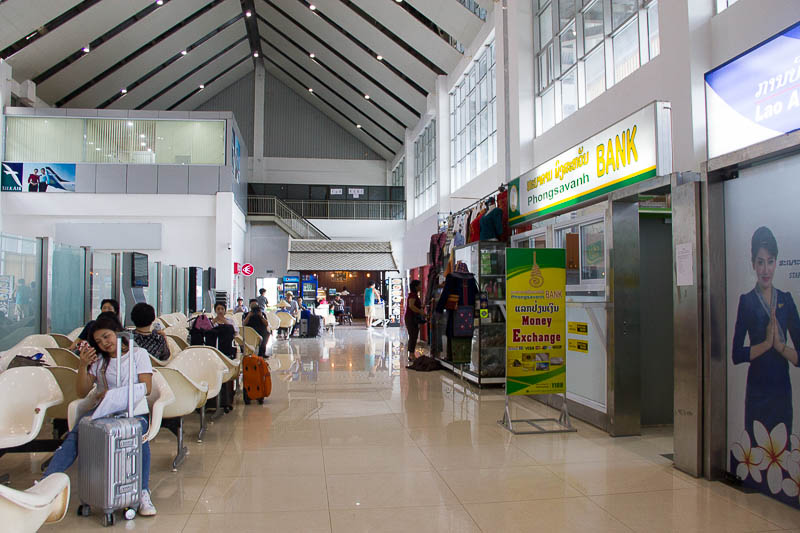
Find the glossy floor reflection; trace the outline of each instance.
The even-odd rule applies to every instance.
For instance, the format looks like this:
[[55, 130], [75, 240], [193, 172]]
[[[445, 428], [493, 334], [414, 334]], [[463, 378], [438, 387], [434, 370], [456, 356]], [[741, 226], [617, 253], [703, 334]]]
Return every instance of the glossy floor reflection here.
[[[800, 513], [758, 494], [744, 494], [722, 484], [693, 479], [674, 470], [662, 454], [672, 453], [671, 430], [648, 431], [641, 437], [615, 439], [579, 421], [576, 434], [512, 436], [496, 424], [505, 406], [501, 389], [478, 391], [445, 372], [419, 373], [404, 371], [404, 349], [398, 329], [366, 331], [357, 327], [341, 328], [319, 340], [296, 339], [272, 343], [273, 394], [265, 404], [244, 406], [238, 398], [235, 410], [212, 425], [203, 444], [194, 442], [199, 420], [190, 416], [186, 424], [190, 454], [177, 474], [168, 470], [176, 442], [170, 432], [162, 431], [154, 443], [151, 486], [158, 517], [117, 524], [113, 529], [174, 532], [454, 532], [512, 532], [749, 531], [800, 530]], [[45, 454], [3, 456], [0, 471], [11, 471], [14, 487], [29, 487]], [[62, 532], [101, 529], [98, 517], [76, 518], [74, 493], [69, 515], [62, 524], [43, 529]], [[554, 416], [549, 409], [533, 401], [523, 399], [512, 414], [516, 418]]]

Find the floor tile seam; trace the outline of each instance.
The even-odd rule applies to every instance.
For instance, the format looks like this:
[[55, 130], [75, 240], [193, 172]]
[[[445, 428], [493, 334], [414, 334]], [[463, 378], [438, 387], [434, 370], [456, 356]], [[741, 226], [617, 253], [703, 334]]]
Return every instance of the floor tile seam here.
[[[635, 532], [635, 530], [624, 521], [621, 517], [617, 516], [608, 509], [605, 508], [596, 501], [593, 496], [587, 496], [586, 499], [593, 505], [618, 522], [624, 527], [630, 531]], [[663, 491], [653, 491], [656, 492], [665, 492]]]
[[[193, 515], [197, 509], [210, 481], [222, 458], [225, 454], [225, 450], [233, 436], [232, 432], [230, 432], [227, 439], [224, 444], [222, 453], [219, 454], [213, 467], [210, 471], [210, 473], [205, 479], [205, 483], [189, 514], [189, 516]], [[189, 453], [184, 461], [184, 465], [186, 460], [191, 460], [191, 453]], [[184, 529], [188, 523], [188, 517], [186, 523], [182, 529]], [[201, 442], [196, 444], [202, 444]]]
[[331, 511], [330, 498], [330, 489], [328, 485], [328, 479], [323, 442], [322, 428], [320, 426], [319, 430], [320, 452], [322, 457], [323, 473], [323, 479], [325, 487], [326, 504], [329, 522], [329, 529], [332, 533], [333, 529], [333, 523]]
[[[778, 528], [777, 530], [780, 531], [784, 530], [788, 531], [792, 531], [792, 529], [784, 529], [782, 525], [777, 524], [764, 515], [765, 513], [761, 513], [757, 511], [744, 506], [740, 504], [734, 500], [726, 497], [720, 494], [712, 492], [711, 496], [716, 496], [733, 505], [757, 517]], [[702, 487], [700, 487], [693, 487], [698, 489]], [[787, 507], [791, 509], [788, 505]]]

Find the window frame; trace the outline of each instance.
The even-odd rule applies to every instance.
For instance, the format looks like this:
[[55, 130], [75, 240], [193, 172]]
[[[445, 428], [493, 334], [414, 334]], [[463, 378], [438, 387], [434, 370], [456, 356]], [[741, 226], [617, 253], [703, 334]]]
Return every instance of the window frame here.
[[[585, 216], [570, 220], [566, 220], [553, 225], [553, 248], [558, 248], [559, 244], [558, 240], [559, 234], [562, 230], [573, 228], [577, 228], [578, 242], [578, 268], [579, 284], [567, 284], [566, 289], [568, 293], [592, 292], [605, 291], [608, 268], [608, 238], [606, 229], [605, 218], [604, 214], [592, 214]], [[598, 279], [591, 279], [585, 280], [583, 277], [583, 246], [582, 229], [586, 226], [592, 225], [600, 222], [603, 227], [603, 268], [604, 276]]]
[[422, 129], [414, 142], [414, 198], [415, 216], [419, 216], [436, 205], [438, 199], [436, 185], [438, 181], [436, 144], [436, 118], [432, 118], [428, 124]]

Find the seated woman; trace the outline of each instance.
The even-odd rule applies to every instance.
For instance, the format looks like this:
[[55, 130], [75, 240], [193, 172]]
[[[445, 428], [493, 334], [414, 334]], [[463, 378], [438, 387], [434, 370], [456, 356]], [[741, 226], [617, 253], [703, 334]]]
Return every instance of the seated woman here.
[[134, 341], [136, 346], [144, 349], [152, 356], [161, 361], [168, 360], [171, 354], [163, 330], [154, 328], [153, 324], [155, 320], [155, 311], [153, 307], [146, 303], [142, 302], [136, 304], [131, 311], [131, 319], [135, 326], [134, 335]]
[[270, 333], [269, 330], [269, 324], [263, 312], [258, 305], [258, 301], [252, 298], [250, 302], [251, 310], [243, 316], [243, 326], [247, 326], [253, 328], [261, 337], [261, 342], [258, 349], [258, 355], [262, 357], [266, 357], [266, 348]]
[[345, 303], [341, 296], [338, 293], [334, 298], [332, 304], [333, 308], [333, 312], [337, 322], [341, 322], [341, 317], [344, 313], [345, 309]]
[[[134, 369], [134, 383], [146, 385], [146, 395], [151, 393], [153, 371], [147, 351], [137, 347], [130, 351], [127, 338], [122, 337], [122, 354], [117, 354], [117, 334], [124, 330], [115, 313], [102, 313], [94, 322], [88, 336], [89, 342], [80, 344], [80, 359], [76, 382], [76, 391], [80, 397], [86, 397], [96, 384], [102, 400], [108, 390], [121, 386], [126, 388], [128, 381], [129, 357], [133, 357]], [[66, 471], [74, 462], [78, 455], [78, 433], [79, 423], [76, 423], [54, 455], [43, 476]], [[149, 479], [151, 455], [149, 441], [142, 444], [142, 466], [141, 479], [142, 489], [138, 511], [141, 516], [154, 516], [157, 512], [151, 501], [149, 489]], [[149, 427], [148, 414], [149, 410], [146, 398], [142, 398], [132, 411], [142, 426], [142, 434], [146, 433]], [[117, 364], [110, 362], [119, 356], [120, 376], [117, 376]], [[91, 415], [93, 409], [83, 416]]]
[[[120, 320], [120, 305], [118, 301], [114, 299], [103, 299], [101, 302], [101, 313], [105, 313], [107, 312], [114, 313]], [[95, 320], [90, 320], [85, 326], [75, 341], [70, 345], [69, 350], [75, 352], [76, 352], [80, 343], [88, 340], [88, 333]]]

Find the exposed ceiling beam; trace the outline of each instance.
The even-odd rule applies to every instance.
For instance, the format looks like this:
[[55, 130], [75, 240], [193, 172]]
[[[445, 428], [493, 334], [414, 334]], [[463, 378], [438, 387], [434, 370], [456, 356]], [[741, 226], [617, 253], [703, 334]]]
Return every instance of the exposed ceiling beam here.
[[255, 61], [260, 61], [260, 59], [263, 55], [261, 47], [261, 38], [260, 38], [258, 25], [254, 0], [240, 0], [242, 8], [242, 12], [245, 17], [245, 23], [247, 31], [247, 35], [251, 46], [251, 50]]

